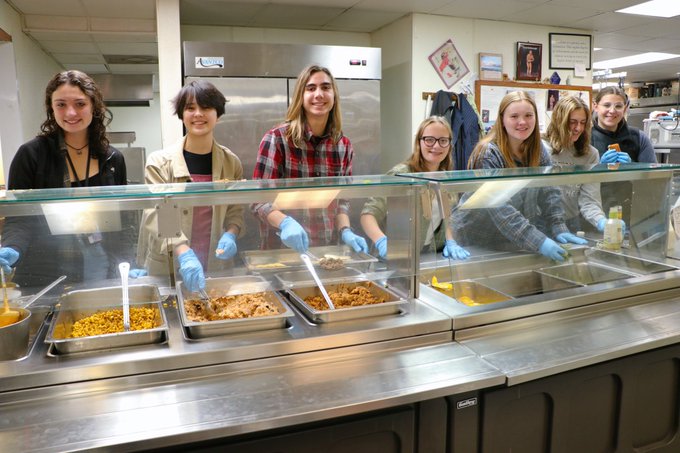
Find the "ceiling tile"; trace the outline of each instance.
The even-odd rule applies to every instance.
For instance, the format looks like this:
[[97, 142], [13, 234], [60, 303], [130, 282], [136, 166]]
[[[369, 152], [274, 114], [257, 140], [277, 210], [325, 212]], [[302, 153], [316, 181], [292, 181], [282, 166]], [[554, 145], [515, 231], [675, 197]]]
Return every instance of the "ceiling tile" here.
[[55, 16], [64, 15], [66, 11], [71, 16], [86, 16], [87, 12], [84, 8], [80, 0], [61, 0], [57, 1], [51, 0], [11, 0], [12, 4], [16, 6], [23, 14], [51, 15]]
[[24, 19], [25, 27], [30, 30], [32, 29], [51, 30], [78, 31], [88, 31], [88, 21], [86, 17], [63, 16], [35, 15], [27, 15]]
[[397, 12], [370, 11], [364, 10], [358, 10], [354, 8], [345, 12], [333, 19], [326, 25], [326, 29], [346, 31], [371, 32], [391, 23], [403, 16], [405, 13]]
[[49, 40], [42, 43], [44, 48], [50, 52], [55, 53], [65, 53], [78, 54], [76, 53], [92, 54], [99, 53], [99, 50], [96, 44], [92, 42], [82, 41], [63, 41], [55, 40], [51, 41]]
[[90, 17], [90, 23], [91, 29], [94, 31], [102, 31], [109, 32], [113, 31], [120, 32], [156, 32], [156, 19], [129, 19], [94, 17]]
[[541, 4], [530, 8], [530, 15], [526, 12], [515, 13], [505, 16], [504, 20], [520, 23], [525, 23], [541, 25], [549, 24], [561, 26], [572, 26], [575, 21], [581, 20], [601, 13], [595, 9], [583, 8], [577, 8], [565, 6], [553, 6], [549, 4]]
[[65, 69], [70, 70], [79, 70], [88, 74], [95, 74], [110, 73], [110, 72], [106, 65], [102, 64], [87, 64], [80, 63], [76, 64], [64, 64]]
[[452, 0], [361, 0], [355, 7], [363, 10], [386, 11], [398, 11], [404, 13], [415, 12], [426, 13], [430, 13], [435, 10], [455, 2]]
[[85, 63], [90, 64], [101, 63], [105, 63], [104, 57], [100, 54], [86, 54], [82, 53], [78, 54], [66, 53], [53, 53], [53, 56], [59, 61], [65, 64], [72, 64]]
[[344, 10], [340, 8], [319, 7], [311, 9], [308, 6], [286, 5], [287, 6], [270, 4], [265, 7], [254, 19], [253, 25], [257, 26], [291, 28], [302, 28], [319, 27], [323, 26], [342, 13]]
[[261, 3], [227, 2], [216, 0], [181, 0], [180, 5], [180, 20], [182, 24], [209, 25], [229, 25], [233, 26], [242, 25], [246, 25], [252, 23], [254, 18], [266, 5]]
[[103, 42], [97, 44], [102, 54], [131, 55], [141, 55], [158, 56], [158, 47], [156, 43], [133, 43]]
[[156, 0], [82, 0], [83, 5], [89, 16], [97, 17], [118, 18], [145, 19], [156, 19]]
[[491, 6], [480, 1], [474, 2], [467, 1], [454, 3], [437, 9], [431, 12], [434, 14], [449, 15], [456, 17], [475, 18], [490, 20], [500, 20], [509, 15], [527, 10], [533, 7], [531, 4], [518, 0], [505, 0], [507, 1], [496, 2]]
[[623, 30], [627, 28], [640, 25], [647, 26], [653, 22], [653, 19], [649, 17], [609, 12], [606, 12], [579, 20], [575, 21], [572, 26], [574, 27], [603, 32], [607, 32]]
[[158, 73], [158, 65], [148, 64], [113, 64], [108, 66], [111, 73], [118, 74], [151, 74]]

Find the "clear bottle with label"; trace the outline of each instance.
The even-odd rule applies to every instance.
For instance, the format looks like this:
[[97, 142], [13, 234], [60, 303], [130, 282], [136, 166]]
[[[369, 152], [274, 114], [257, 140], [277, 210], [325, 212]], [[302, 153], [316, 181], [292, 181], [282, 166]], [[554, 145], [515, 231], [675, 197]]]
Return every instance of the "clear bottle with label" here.
[[623, 240], [623, 221], [619, 218], [618, 207], [610, 207], [609, 216], [604, 228], [603, 247], [604, 249], [614, 251], [620, 251]]

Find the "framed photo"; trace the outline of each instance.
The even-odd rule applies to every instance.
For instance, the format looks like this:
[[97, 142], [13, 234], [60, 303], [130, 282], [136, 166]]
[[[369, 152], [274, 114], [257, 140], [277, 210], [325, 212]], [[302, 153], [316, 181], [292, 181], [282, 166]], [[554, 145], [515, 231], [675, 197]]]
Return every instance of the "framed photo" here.
[[551, 89], [547, 91], [546, 106], [546, 111], [553, 111], [556, 103], [559, 100], [560, 94], [559, 90], [553, 90]]
[[592, 40], [592, 36], [584, 34], [549, 33], [549, 67], [552, 69], [575, 69], [579, 64], [586, 70], [591, 70]]
[[429, 57], [429, 60], [447, 88], [451, 88], [470, 71], [455, 47], [451, 39], [449, 39], [432, 53]]
[[517, 42], [516, 67], [516, 80], [520, 80], [541, 81], [542, 50], [542, 44], [538, 43], [522, 42]]
[[503, 58], [502, 54], [492, 53], [483, 53], [479, 52], [479, 71], [480, 79], [485, 80], [502, 80], [503, 62]]

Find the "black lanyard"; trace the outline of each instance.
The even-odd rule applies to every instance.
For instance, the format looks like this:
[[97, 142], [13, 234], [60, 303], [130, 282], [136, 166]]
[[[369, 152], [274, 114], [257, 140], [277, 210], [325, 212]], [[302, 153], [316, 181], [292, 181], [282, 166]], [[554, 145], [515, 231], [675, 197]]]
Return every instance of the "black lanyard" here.
[[69, 165], [75, 178], [75, 181], [71, 181], [73, 182], [79, 187], [85, 186], [86, 188], [89, 184], [89, 179], [90, 161], [91, 157], [89, 151], [87, 154], [86, 173], [84, 181], [82, 185], [73, 163], [67, 150], [66, 157]]

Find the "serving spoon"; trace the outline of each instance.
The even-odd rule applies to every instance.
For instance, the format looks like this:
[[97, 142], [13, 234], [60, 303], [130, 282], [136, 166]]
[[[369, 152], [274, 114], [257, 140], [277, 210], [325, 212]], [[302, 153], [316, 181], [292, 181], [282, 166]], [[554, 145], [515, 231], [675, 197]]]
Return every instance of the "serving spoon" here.
[[304, 253], [300, 255], [301, 259], [306, 266], [320, 290], [327, 304], [331, 310], [335, 309], [334, 305], [329, 296], [323, 284], [319, 278], [308, 254]]

